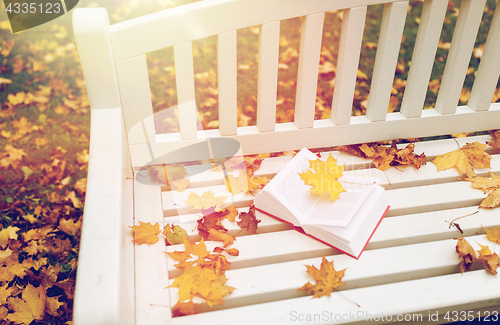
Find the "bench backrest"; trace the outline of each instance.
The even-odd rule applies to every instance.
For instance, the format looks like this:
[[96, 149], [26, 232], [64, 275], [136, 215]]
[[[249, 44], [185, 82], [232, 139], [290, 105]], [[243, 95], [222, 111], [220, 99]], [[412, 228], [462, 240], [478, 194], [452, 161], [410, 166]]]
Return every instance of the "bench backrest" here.
[[[400, 112], [387, 113], [409, 1], [371, 0], [205, 0], [126, 21], [110, 26], [106, 10], [100, 8], [75, 10], [74, 21], [76, 39], [92, 110], [122, 106], [133, 167], [140, 167], [173, 150], [191, 145], [209, 138], [230, 138], [239, 141], [243, 154], [250, 154], [330, 146], [404, 138], [411, 138], [500, 128], [500, 103], [491, 103], [500, 74], [500, 10], [497, 6], [467, 106], [457, 107], [485, 5], [486, 0], [462, 0], [436, 104], [433, 109], [423, 109], [429, 81], [449, 0], [425, 0]], [[148, 73], [145, 53], [173, 46], [179, 111], [180, 133], [155, 134]], [[217, 34], [218, 46], [218, 89], [219, 129], [197, 131], [192, 48], [191, 41]], [[302, 16], [294, 120], [290, 123], [276, 123], [276, 105], [280, 20]], [[257, 126], [237, 127], [237, 62], [236, 31], [242, 28], [259, 25]], [[331, 115], [330, 119], [314, 120], [318, 73], [325, 11], [344, 10]], [[367, 6], [385, 3], [366, 114], [365, 116], [351, 116]], [[200, 154], [197, 159], [211, 158]]]

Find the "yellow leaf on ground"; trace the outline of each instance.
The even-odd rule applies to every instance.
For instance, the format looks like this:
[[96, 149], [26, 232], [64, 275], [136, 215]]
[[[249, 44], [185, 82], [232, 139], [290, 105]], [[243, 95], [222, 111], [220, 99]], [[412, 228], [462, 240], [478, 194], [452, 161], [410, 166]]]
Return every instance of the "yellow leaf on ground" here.
[[155, 243], [159, 240], [158, 236], [161, 232], [160, 227], [158, 223], [153, 224], [149, 223], [144, 223], [139, 220], [140, 226], [129, 226], [135, 233], [134, 237], [133, 242], [140, 245], [145, 244], [151, 245]]
[[67, 220], [63, 218], [63, 219], [60, 220], [59, 225], [59, 229], [64, 232], [70, 235], [74, 235], [80, 230], [81, 226], [81, 220], [77, 220], [76, 222], [72, 220], [71, 219]]
[[306, 265], [307, 273], [313, 277], [317, 284], [313, 285], [310, 281], [297, 290], [305, 291], [309, 294], [313, 293], [313, 298], [319, 298], [322, 296], [329, 296], [333, 291], [336, 287], [342, 286], [346, 284], [341, 281], [344, 275], [345, 270], [335, 271], [333, 264], [333, 259], [330, 263], [323, 255], [321, 265], [319, 270], [313, 265]]
[[34, 320], [39, 320], [43, 318], [44, 313], [46, 296], [45, 291], [42, 286], [36, 288], [30, 284], [28, 284], [22, 293], [22, 299], [17, 297], [12, 297], [8, 299], [8, 307], [15, 312], [7, 316], [7, 320], [14, 322], [16, 324], [30, 324]]
[[1, 248], [5, 248], [7, 244], [9, 239], [17, 239], [18, 237], [17, 231], [21, 230], [19, 229], [21, 228], [10, 226], [1, 230], [0, 231], [0, 246]]

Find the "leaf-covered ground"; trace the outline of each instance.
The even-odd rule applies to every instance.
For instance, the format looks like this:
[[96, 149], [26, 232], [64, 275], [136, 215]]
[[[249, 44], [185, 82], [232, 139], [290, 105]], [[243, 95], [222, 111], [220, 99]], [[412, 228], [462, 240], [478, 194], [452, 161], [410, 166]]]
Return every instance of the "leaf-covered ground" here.
[[[79, 237], [82, 220], [89, 147], [89, 106], [71, 25], [71, 15], [66, 15], [44, 25], [13, 35], [2, 3], [0, 10], [0, 258], [0, 324], [61, 324], [71, 321], [75, 279], [78, 260]], [[193, 42], [196, 95], [202, 125], [205, 129], [218, 127], [216, 37], [211, 37]], [[258, 26], [238, 31], [238, 125], [243, 126], [256, 124]], [[172, 48], [148, 54], [148, 61], [154, 110], [166, 113], [155, 122], [159, 132], [173, 132], [177, 130], [175, 77]], [[281, 27], [277, 106], [277, 122], [292, 122], [298, 60], [300, 19], [283, 21]], [[329, 118], [334, 84], [342, 12], [331, 12], [326, 15], [321, 56], [316, 107], [316, 119]], [[365, 113], [383, 6], [369, 6], [352, 115], [361, 115]], [[423, 1], [411, 1], [392, 93], [390, 111], [398, 111], [403, 94]], [[78, 7], [103, 6], [107, 9], [112, 23], [194, 1], [184, 0], [131, 1], [119, 0], [93, 1], [81, 0]], [[460, 1], [451, 0], [430, 82], [426, 107], [433, 106], [459, 9]], [[495, 5], [495, 0], [489, 0], [468, 72], [460, 104], [466, 104], [480, 59]], [[500, 91], [496, 91], [494, 101], [500, 100]]]

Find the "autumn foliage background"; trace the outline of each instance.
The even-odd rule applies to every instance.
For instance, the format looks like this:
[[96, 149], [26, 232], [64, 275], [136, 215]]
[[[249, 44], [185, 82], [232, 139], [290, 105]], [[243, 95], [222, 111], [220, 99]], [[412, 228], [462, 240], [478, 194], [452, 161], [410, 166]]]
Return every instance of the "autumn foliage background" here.
[[[73, 300], [88, 162], [90, 109], [72, 30], [70, 14], [38, 27], [12, 35], [3, 3], [0, 7], [0, 288], [0, 324], [62, 324], [71, 321]], [[216, 37], [211, 37], [193, 42], [196, 96], [201, 122], [205, 129], [218, 127]], [[282, 22], [281, 28], [276, 122], [291, 122], [293, 118], [300, 31], [300, 18]], [[258, 26], [238, 31], [238, 126], [254, 125], [256, 121]], [[172, 48], [148, 54], [148, 63], [154, 110], [166, 112], [156, 122], [157, 132], [177, 132], [177, 112], [170, 108], [176, 105], [175, 73]], [[316, 107], [316, 119], [329, 118], [335, 79], [337, 54], [342, 20], [342, 12], [331, 12], [326, 15], [321, 56]], [[383, 6], [369, 6], [353, 107], [353, 115], [361, 115], [365, 113]], [[391, 112], [399, 109], [405, 86], [423, 1], [410, 1], [406, 25], [389, 108]], [[90, 1], [81, 0], [78, 7], [105, 6], [113, 23], [194, 1], [182, 0], [127, 1], [123, 0]], [[450, 0], [447, 14], [431, 78], [425, 107], [433, 107], [461, 1]], [[479, 62], [496, 1], [488, 0], [459, 104], [466, 104]], [[493, 101], [500, 99], [498, 88]]]

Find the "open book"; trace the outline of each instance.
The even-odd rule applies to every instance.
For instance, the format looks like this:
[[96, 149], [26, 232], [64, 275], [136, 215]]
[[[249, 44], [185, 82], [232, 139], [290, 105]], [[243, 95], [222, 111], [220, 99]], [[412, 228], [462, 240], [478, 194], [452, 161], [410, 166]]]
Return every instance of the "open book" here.
[[296, 229], [344, 252], [354, 258], [358, 258], [388, 209], [384, 196], [384, 188], [375, 184], [377, 179], [369, 177], [343, 176], [339, 179], [346, 191], [341, 193], [338, 199], [332, 202], [327, 193], [320, 195], [309, 192], [310, 186], [304, 184], [298, 173], [306, 171], [309, 166], [309, 160], [314, 160], [318, 158], [314, 153], [304, 148], [256, 195], [254, 202], [255, 208], [264, 213], [293, 225]]

